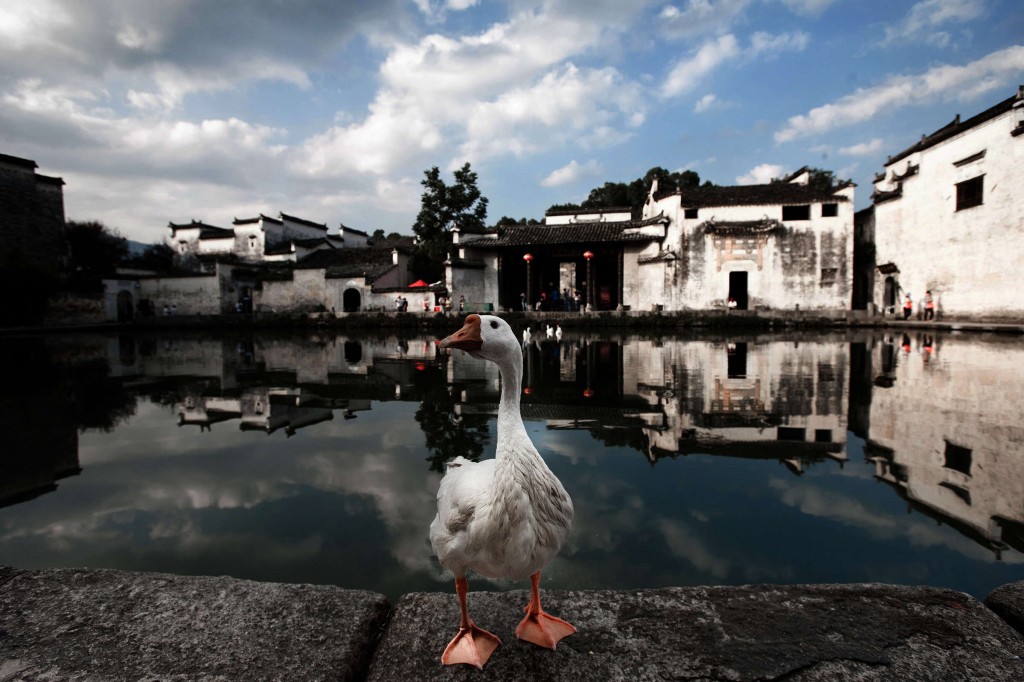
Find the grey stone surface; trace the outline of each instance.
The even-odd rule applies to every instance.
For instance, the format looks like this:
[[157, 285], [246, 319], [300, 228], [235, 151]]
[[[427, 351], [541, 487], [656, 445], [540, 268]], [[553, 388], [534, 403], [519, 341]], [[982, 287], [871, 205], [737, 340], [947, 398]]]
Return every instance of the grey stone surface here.
[[985, 604], [1019, 633], [1024, 634], [1024, 580], [1002, 586], [994, 590], [985, 600]]
[[543, 592], [544, 609], [573, 623], [580, 631], [562, 641], [554, 652], [518, 641], [513, 634], [529, 595], [524, 591], [504, 593], [469, 592], [469, 611], [477, 624], [499, 636], [503, 642], [482, 673], [467, 665], [441, 667], [440, 654], [458, 626], [458, 608], [455, 594], [416, 593], [404, 596], [395, 607], [390, 625], [375, 654], [368, 679], [378, 682], [397, 680], [881, 680], [1024, 680], [1024, 639], [975, 599], [951, 590], [870, 584], [670, 588], [646, 591]]
[[0, 566], [0, 681], [19, 680], [362, 680], [390, 608], [383, 595], [326, 586], [262, 583], [228, 578], [179, 576], [102, 570], [20, 570]]

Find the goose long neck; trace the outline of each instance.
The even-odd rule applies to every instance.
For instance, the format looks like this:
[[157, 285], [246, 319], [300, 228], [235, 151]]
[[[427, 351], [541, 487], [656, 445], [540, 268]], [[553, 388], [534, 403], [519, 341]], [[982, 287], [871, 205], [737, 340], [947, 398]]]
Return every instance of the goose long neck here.
[[519, 450], [509, 446], [510, 440], [520, 438], [527, 438], [525, 427], [521, 414], [521, 389], [523, 365], [522, 356], [515, 352], [498, 364], [499, 371], [501, 378], [501, 392], [497, 422], [497, 457], [501, 458], [503, 454]]

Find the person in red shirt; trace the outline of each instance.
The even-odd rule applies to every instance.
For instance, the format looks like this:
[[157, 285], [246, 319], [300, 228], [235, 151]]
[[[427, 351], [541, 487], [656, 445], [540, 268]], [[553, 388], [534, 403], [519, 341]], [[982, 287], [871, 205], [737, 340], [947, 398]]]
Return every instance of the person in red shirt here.
[[907, 294], [905, 300], [903, 308], [904, 320], [909, 319], [912, 313], [913, 309], [913, 305], [910, 294]]
[[933, 298], [930, 290], [928, 290], [925, 295], [924, 302], [924, 320], [934, 319], [935, 307]]

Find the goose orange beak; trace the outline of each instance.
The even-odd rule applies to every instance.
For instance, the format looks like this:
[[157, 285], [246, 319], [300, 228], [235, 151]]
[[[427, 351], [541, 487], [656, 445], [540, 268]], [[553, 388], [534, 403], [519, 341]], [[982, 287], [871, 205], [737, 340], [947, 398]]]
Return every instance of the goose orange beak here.
[[460, 330], [440, 341], [439, 348], [456, 348], [467, 351], [476, 351], [480, 349], [482, 345], [481, 330], [481, 320], [478, 314], [472, 314], [466, 317], [464, 325]]

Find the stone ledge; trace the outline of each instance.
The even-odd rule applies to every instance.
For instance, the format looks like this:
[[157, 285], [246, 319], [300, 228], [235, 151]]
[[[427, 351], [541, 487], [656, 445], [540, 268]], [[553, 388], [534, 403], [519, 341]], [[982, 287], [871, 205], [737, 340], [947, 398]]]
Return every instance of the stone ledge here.
[[[326, 586], [274, 584], [226, 578], [66, 569], [31, 571], [0, 567], [0, 680], [374, 680], [725, 680], [1024, 680], [1024, 638], [973, 597], [952, 590], [874, 584], [665, 588], [639, 591], [544, 591], [545, 609], [572, 622], [580, 630], [550, 651], [517, 641], [513, 634], [528, 592], [470, 592], [470, 611], [477, 623], [504, 640], [482, 673], [468, 666], [441, 667], [438, 657], [458, 626], [458, 605], [453, 593], [413, 593], [403, 597], [389, 616], [387, 600], [381, 595]], [[1024, 609], [1024, 582], [994, 590], [987, 603], [1019, 618]]]
[[984, 604], [1020, 633], [1024, 636], [1024, 580], [1002, 586], [992, 591], [985, 600]]
[[393, 611], [391, 624], [375, 655], [368, 678], [375, 682], [398, 680], [745, 680], [1024, 680], [1024, 640], [976, 599], [951, 590], [871, 584], [670, 588], [644, 591], [544, 592], [544, 609], [573, 623], [580, 631], [562, 641], [554, 652], [520, 642], [513, 634], [529, 595], [524, 591], [504, 593], [469, 593], [469, 609], [475, 623], [499, 636], [503, 643], [489, 661], [483, 675], [469, 666], [441, 667], [440, 653], [458, 627], [458, 607], [454, 595], [419, 593], [403, 596]]
[[32, 571], [0, 567], [0, 680], [358, 680], [364, 678], [372, 651], [386, 622], [389, 604], [382, 595], [327, 586], [273, 584], [218, 577], [195, 577], [102, 570], [65, 569]]

